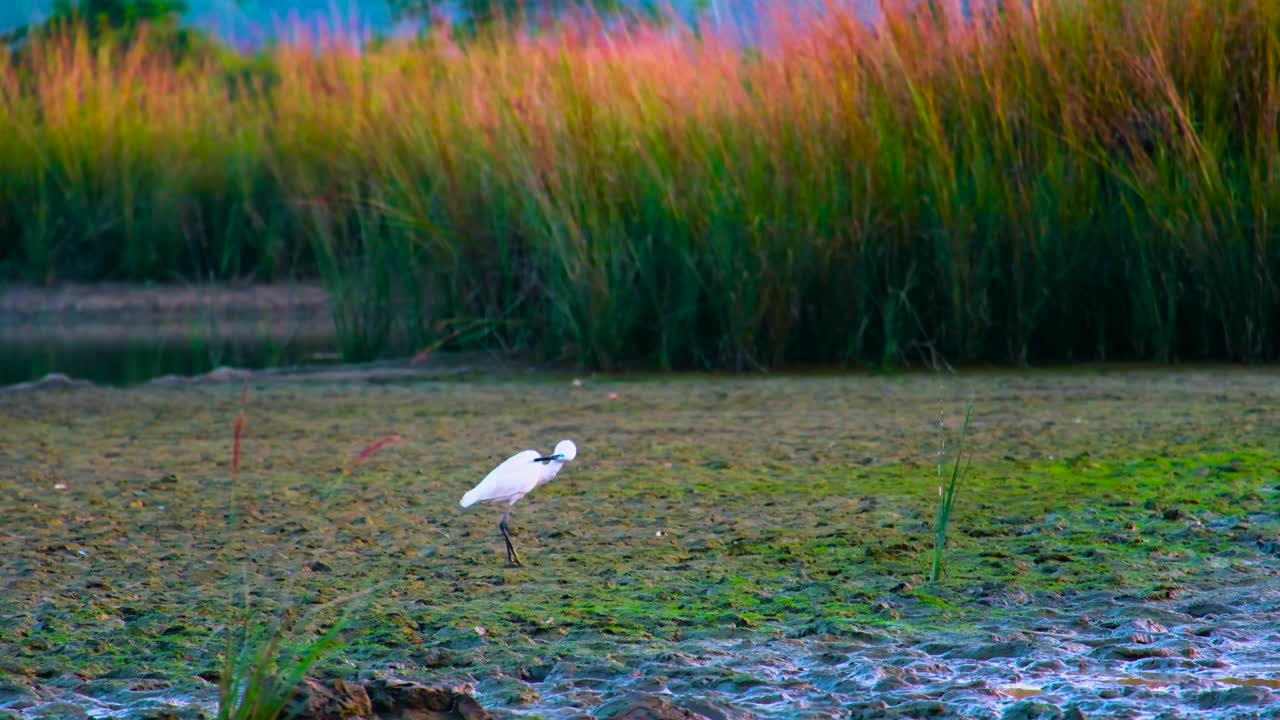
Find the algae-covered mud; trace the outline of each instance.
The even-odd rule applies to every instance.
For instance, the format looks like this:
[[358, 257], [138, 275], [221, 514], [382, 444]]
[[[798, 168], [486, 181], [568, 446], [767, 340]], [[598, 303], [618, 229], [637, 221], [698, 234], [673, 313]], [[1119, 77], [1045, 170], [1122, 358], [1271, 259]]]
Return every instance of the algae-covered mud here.
[[[259, 618], [283, 617], [293, 638], [306, 640], [346, 617], [343, 644], [313, 672], [346, 680], [391, 677], [468, 690], [498, 716], [603, 717], [684, 710], [707, 717], [1280, 717], [1280, 374], [1267, 369], [1113, 370], [901, 376], [631, 379], [505, 374], [377, 383], [282, 376], [250, 382], [238, 483], [232, 481], [232, 424], [242, 402], [240, 383], [152, 385], [126, 390], [79, 387], [0, 392], [0, 716], [36, 717], [196, 715], [211, 710], [229, 628], [240, 623], [246, 598]], [[578, 459], [516, 506], [510, 526], [526, 567], [507, 567], [494, 506], [459, 508], [458, 499], [504, 457], [527, 447], [547, 451], [562, 437], [577, 441]], [[936, 501], [940, 411], [951, 440], [968, 398], [977, 406], [966, 444], [974, 456], [952, 518], [946, 577], [926, 583]], [[353, 465], [361, 449], [391, 434], [402, 438]]]

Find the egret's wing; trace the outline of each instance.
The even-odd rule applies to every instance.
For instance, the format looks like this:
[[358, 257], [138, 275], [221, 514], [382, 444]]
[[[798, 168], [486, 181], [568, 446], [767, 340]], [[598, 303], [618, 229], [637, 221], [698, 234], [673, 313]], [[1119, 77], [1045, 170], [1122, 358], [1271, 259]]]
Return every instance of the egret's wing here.
[[495, 468], [474, 488], [465, 494], [460, 503], [465, 508], [477, 502], [500, 500], [527, 493], [535, 487], [541, 477], [541, 465], [533, 461], [542, 455], [534, 450], [526, 450], [511, 457]]

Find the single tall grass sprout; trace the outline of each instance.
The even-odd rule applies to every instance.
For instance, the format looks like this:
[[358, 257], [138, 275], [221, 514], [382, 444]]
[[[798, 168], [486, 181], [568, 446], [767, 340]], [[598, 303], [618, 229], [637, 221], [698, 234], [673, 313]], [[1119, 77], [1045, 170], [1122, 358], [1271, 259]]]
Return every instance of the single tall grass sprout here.
[[934, 524], [934, 546], [930, 574], [930, 581], [936, 583], [943, 576], [947, 537], [952, 514], [959, 490], [971, 462], [972, 456], [964, 457], [964, 443], [972, 416], [973, 402], [968, 401], [956, 448], [954, 461], [951, 466], [949, 475], [944, 474], [946, 439], [944, 417], [940, 419], [939, 425], [940, 441], [937, 471], [938, 481], [938, 504]]

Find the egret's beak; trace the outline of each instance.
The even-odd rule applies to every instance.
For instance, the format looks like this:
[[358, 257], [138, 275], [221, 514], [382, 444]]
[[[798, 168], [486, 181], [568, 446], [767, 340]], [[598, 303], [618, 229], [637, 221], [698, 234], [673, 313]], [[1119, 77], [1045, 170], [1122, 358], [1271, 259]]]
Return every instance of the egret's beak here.
[[532, 462], [540, 462], [545, 464], [553, 461], [564, 460], [564, 453], [557, 453], [557, 454], [549, 456], [535, 458]]

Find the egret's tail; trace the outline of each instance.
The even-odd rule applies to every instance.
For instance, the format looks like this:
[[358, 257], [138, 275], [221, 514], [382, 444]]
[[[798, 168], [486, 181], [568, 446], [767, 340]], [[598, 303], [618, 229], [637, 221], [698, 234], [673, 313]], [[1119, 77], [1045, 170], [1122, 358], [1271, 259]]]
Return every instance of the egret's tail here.
[[460, 504], [463, 507], [469, 507], [480, 499], [479, 495], [477, 492], [478, 488], [467, 492], [461, 499]]

